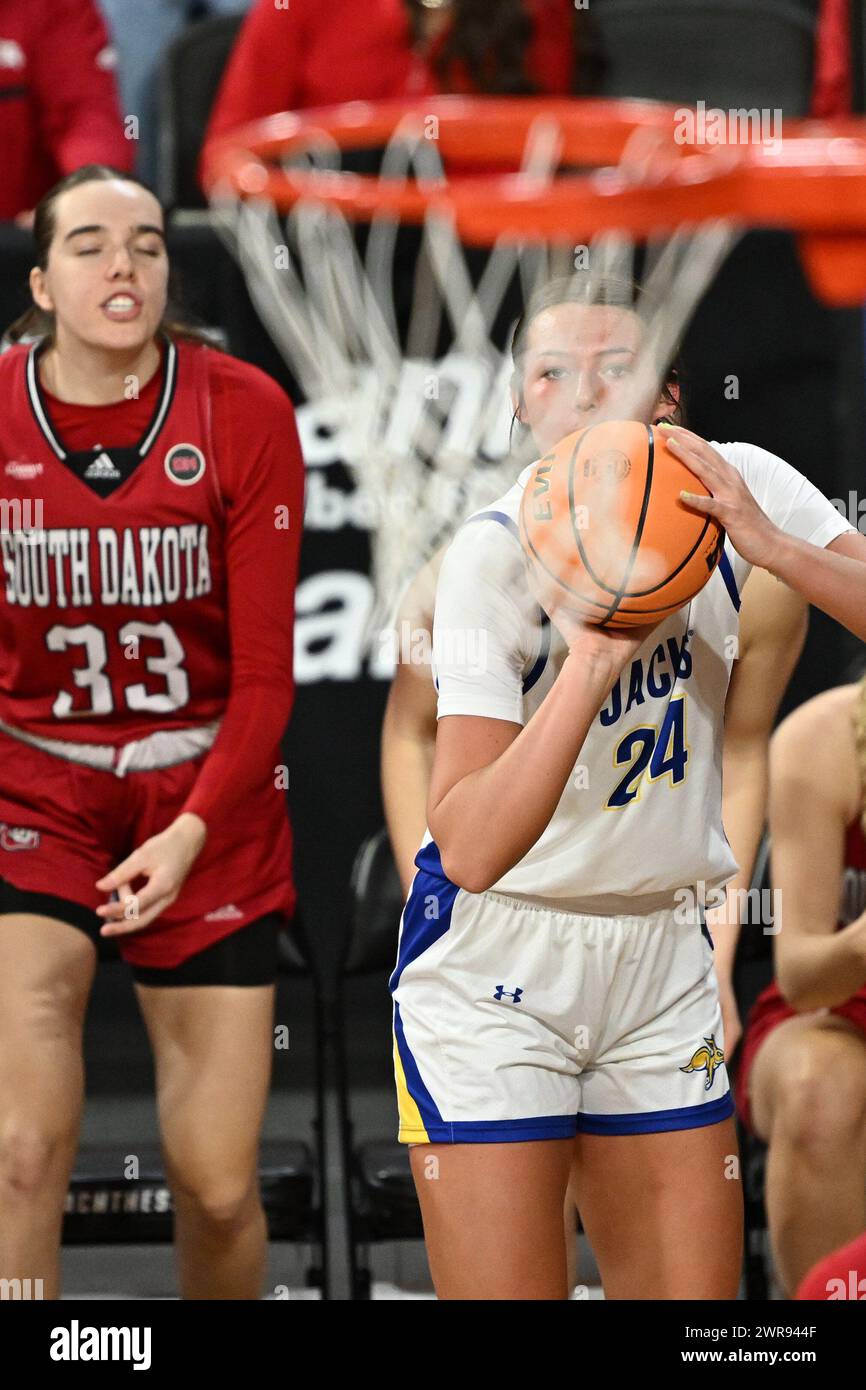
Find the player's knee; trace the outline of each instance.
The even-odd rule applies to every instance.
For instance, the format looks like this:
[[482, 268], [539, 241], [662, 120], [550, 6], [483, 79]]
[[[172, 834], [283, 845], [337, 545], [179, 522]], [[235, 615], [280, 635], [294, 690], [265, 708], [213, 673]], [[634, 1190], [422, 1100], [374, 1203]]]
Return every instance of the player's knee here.
[[214, 1170], [214, 1173], [204, 1173], [194, 1178], [179, 1178], [172, 1184], [175, 1203], [179, 1211], [184, 1211], [219, 1231], [230, 1232], [245, 1224], [257, 1211], [259, 1199], [256, 1183], [246, 1175], [234, 1176]]
[[0, 1181], [5, 1196], [25, 1200], [44, 1197], [46, 1189], [66, 1182], [75, 1140], [74, 1134], [55, 1131], [37, 1123], [22, 1120], [7, 1122], [0, 1137]]
[[773, 1138], [782, 1138], [804, 1156], [818, 1161], [856, 1145], [866, 1126], [866, 1078], [854, 1067], [839, 1067], [828, 1077], [826, 1062], [817, 1049], [802, 1055], [790, 1075], [781, 1079], [774, 1107]]

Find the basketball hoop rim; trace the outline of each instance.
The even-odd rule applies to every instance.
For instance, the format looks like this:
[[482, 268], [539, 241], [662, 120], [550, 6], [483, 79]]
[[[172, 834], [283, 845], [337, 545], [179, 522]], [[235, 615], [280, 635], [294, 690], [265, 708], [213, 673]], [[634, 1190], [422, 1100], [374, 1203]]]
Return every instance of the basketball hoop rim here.
[[[211, 143], [205, 156], [207, 188], [213, 205], [263, 199], [285, 214], [299, 203], [324, 205], [362, 223], [383, 214], [418, 224], [431, 214], [447, 216], [465, 243], [490, 247], [502, 238], [568, 245], [609, 230], [646, 238], [721, 220], [742, 227], [786, 228], [800, 235], [804, 261], [819, 292], [831, 302], [855, 302], [866, 289], [866, 118], [785, 120], [781, 135], [765, 143], [698, 144], [676, 139], [677, 128], [694, 108], [638, 100], [448, 97], [419, 101], [357, 102], [279, 114], [250, 123]], [[409, 132], [415, 122], [419, 143], [432, 128], [442, 161], [459, 163], [459, 174], [437, 182], [317, 169], [283, 169], [278, 160], [311, 149], [325, 138], [341, 149], [382, 147], [403, 125]], [[558, 163], [588, 170], [543, 176], [517, 172], [529, 135], [545, 120], [559, 135]], [[647, 147], [625, 165], [618, 164], [637, 130], [648, 132]], [[846, 275], [834, 275], [830, 260], [844, 247]], [[852, 266], [861, 263], [854, 292], [846, 288]]]
[[[615, 211], [623, 230], [644, 234], [648, 217], [656, 226], [683, 221], [686, 212], [695, 222], [725, 216], [744, 221], [770, 220], [799, 230], [866, 230], [866, 118], [848, 117], [830, 121], [788, 120], [779, 139], [739, 144], [691, 144], [674, 138], [689, 108], [646, 101], [522, 98], [439, 97], [425, 101], [356, 102], [277, 114], [242, 126], [208, 146], [207, 185], [212, 197], [227, 185], [235, 197], [270, 197], [282, 212], [304, 197], [330, 204], [363, 219], [385, 210], [418, 221], [431, 206], [453, 206], [458, 222], [482, 241], [503, 232], [547, 239], [567, 216], [566, 237], [579, 225], [592, 230], [594, 203], [606, 219]], [[435, 121], [435, 141], [444, 161], [458, 160], [463, 169], [488, 168], [436, 186], [345, 171], [284, 171], [274, 161], [312, 148], [324, 136], [342, 149], [376, 147], [416, 120], [419, 140]], [[591, 168], [590, 174], [562, 174], [535, 181], [518, 172], [489, 172], [489, 165], [518, 164], [531, 130], [541, 119], [551, 122], [561, 134], [560, 163]], [[625, 171], [614, 169], [637, 129], [664, 139], [668, 166]], [[496, 198], [496, 221], [484, 216], [480, 202]], [[660, 202], [669, 194], [676, 196], [676, 207], [666, 216]], [[545, 205], [555, 210], [555, 220], [542, 216]]]

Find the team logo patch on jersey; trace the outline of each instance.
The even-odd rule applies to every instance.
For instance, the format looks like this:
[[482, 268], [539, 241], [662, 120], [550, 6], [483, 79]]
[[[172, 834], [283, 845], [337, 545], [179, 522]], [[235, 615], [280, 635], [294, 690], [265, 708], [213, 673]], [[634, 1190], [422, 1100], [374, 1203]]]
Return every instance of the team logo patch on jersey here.
[[205, 469], [205, 457], [196, 446], [189, 444], [178, 444], [169, 449], [165, 457], [165, 471], [172, 481], [180, 485], [190, 485], [196, 482], [203, 476]]
[[32, 462], [9, 460], [5, 466], [5, 475], [24, 480], [30, 480], [42, 474], [44, 470], [43, 462]]
[[688, 1073], [696, 1071], [707, 1071], [705, 1090], [709, 1090], [712, 1085], [717, 1068], [724, 1063], [724, 1054], [715, 1041], [714, 1034], [704, 1038], [704, 1046], [696, 1049], [687, 1065], [679, 1068], [681, 1072]]
[[38, 848], [40, 841], [39, 831], [26, 827], [10, 826], [0, 822], [0, 848], [9, 851], [33, 849]]

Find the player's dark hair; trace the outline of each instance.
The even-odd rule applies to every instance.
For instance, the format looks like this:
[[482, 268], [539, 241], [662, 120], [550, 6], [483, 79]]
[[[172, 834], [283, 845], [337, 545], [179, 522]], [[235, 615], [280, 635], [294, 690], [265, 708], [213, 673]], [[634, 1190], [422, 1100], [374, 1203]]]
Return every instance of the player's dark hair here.
[[[532, 41], [533, 22], [524, 0], [454, 0], [451, 24], [434, 58], [434, 69], [444, 92], [452, 90], [456, 67], [463, 70], [478, 91], [486, 95], [533, 95], [538, 89], [528, 73], [526, 55]], [[597, 27], [585, 6], [573, 12], [575, 63], [571, 86], [572, 92], [586, 95], [598, 92], [607, 66], [607, 60]], [[416, 43], [422, 39], [423, 0], [406, 0]]]
[[[636, 281], [611, 275], [596, 275], [585, 270], [570, 276], [557, 276], [545, 282], [530, 296], [523, 314], [518, 320], [512, 334], [512, 356], [514, 367], [512, 383], [518, 398], [522, 400], [522, 386], [523, 363], [528, 345], [528, 331], [533, 321], [545, 310], [564, 303], [574, 303], [627, 309], [648, 325], [659, 308], [658, 304], [650, 299]], [[678, 424], [685, 424], [685, 406], [683, 396], [683, 371], [678, 348], [671, 361], [664, 366], [663, 377], [664, 384], [659, 393], [667, 408], [659, 418]], [[512, 424], [512, 433], [516, 427], [528, 434], [528, 428], [519, 421], [515, 412]]]
[[[454, 68], [462, 69], [479, 92], [488, 95], [531, 95], [537, 90], [528, 73], [525, 55], [532, 38], [532, 21], [522, 0], [497, 0], [495, 12], [490, 0], [454, 0], [452, 21], [433, 59], [434, 69], [443, 91], [453, 90]], [[421, 39], [424, 7], [420, 0], [407, 0], [416, 42]]]
[[[43, 271], [47, 269], [50, 251], [56, 230], [56, 204], [59, 197], [68, 190], [93, 182], [121, 181], [134, 184], [152, 193], [147, 184], [127, 173], [104, 164], [88, 164], [77, 169], [57, 182], [42, 197], [35, 207], [33, 229], [37, 264]], [[219, 346], [203, 331], [186, 320], [178, 306], [173, 274], [169, 271], [169, 291], [164, 314], [158, 330], [173, 338], [199, 343], [215, 348]], [[54, 315], [33, 303], [25, 312], [8, 327], [3, 337], [6, 342], [15, 343], [24, 338], [42, 338], [53, 344], [55, 326]]]

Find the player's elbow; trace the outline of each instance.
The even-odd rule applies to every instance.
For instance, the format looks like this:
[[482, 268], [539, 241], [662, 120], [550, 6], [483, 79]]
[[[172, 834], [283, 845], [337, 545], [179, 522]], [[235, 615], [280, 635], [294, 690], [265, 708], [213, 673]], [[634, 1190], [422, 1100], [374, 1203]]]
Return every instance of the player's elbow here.
[[443, 872], [451, 883], [469, 893], [479, 894], [489, 890], [500, 876], [482, 857], [465, 845], [447, 843], [443, 846], [437, 839]]
[[778, 965], [776, 972], [776, 983], [780, 993], [788, 1006], [798, 1012], [810, 1011], [830, 1003], [821, 996], [821, 990], [815, 986], [808, 974], [796, 961], [788, 960]]

